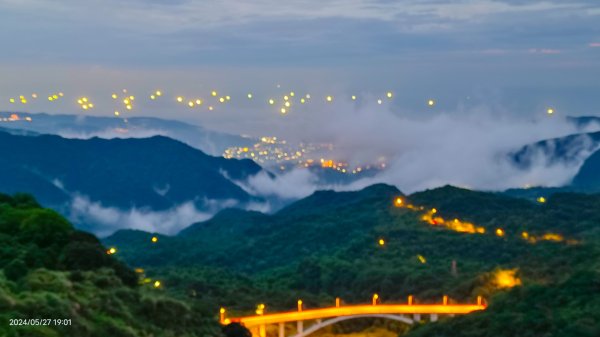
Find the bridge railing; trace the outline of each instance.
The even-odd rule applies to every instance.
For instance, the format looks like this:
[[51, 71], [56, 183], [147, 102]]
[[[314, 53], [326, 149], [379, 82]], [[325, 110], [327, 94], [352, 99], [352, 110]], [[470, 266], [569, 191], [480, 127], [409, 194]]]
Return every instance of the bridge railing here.
[[265, 313], [266, 309], [264, 303], [257, 306], [256, 315], [237, 317], [227, 317], [227, 312], [225, 308], [220, 308], [220, 320], [221, 324], [228, 324], [232, 322], [238, 322], [249, 328], [271, 324], [277, 324], [291, 322], [298, 322], [344, 316], [384, 315], [388, 314], [403, 315], [419, 315], [423, 314], [436, 315], [455, 315], [466, 314], [475, 311], [486, 309], [486, 304], [481, 296], [478, 297], [476, 303], [469, 303], [463, 304], [449, 303], [448, 296], [443, 296], [442, 303], [432, 304], [415, 304], [413, 296], [409, 296], [406, 303], [398, 304], [387, 303], [382, 304], [378, 295], [374, 293], [371, 304], [347, 305], [342, 305], [340, 299], [336, 298], [335, 306], [331, 307], [310, 309], [305, 308], [302, 300], [298, 300], [298, 306], [296, 311], [292, 311], [275, 313]]

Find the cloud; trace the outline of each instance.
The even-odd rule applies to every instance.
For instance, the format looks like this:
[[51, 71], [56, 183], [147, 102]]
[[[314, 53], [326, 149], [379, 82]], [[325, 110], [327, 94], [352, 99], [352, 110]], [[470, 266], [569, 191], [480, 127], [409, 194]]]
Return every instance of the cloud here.
[[238, 186], [242, 187], [245, 191], [255, 196], [270, 197], [276, 197], [284, 199], [299, 199], [311, 194], [320, 187], [317, 182], [318, 178], [308, 170], [304, 169], [295, 169], [288, 172], [273, 177], [264, 171], [262, 171], [242, 182], [237, 182]]
[[561, 50], [555, 49], [550, 49], [544, 48], [540, 49], [536, 48], [532, 48], [528, 50], [529, 53], [534, 54], [560, 54], [561, 52]]
[[[89, 230], [100, 236], [107, 236], [120, 229], [134, 229], [171, 235], [175, 234], [181, 230], [196, 222], [207, 220], [222, 209], [241, 206], [236, 200], [205, 200], [203, 209], [198, 209], [193, 201], [189, 201], [164, 211], [158, 211], [142, 208], [121, 209], [116, 207], [106, 207], [99, 202], [90, 200], [88, 196], [74, 195], [65, 214], [69, 219], [84, 229]], [[248, 205], [244, 205], [245, 209], [262, 211], [266, 212], [270, 209], [268, 204], [254, 202]]]
[[71, 130], [59, 129], [56, 134], [64, 138], [77, 139], [89, 139], [95, 137], [106, 139], [121, 138], [121, 139], [130, 138], [146, 138], [158, 135], [168, 136], [168, 132], [162, 130], [138, 128], [133, 129], [115, 128], [107, 128], [102, 130], [89, 132], [77, 130]]
[[[353, 165], [377, 162], [384, 158], [389, 165], [385, 171], [373, 178], [362, 179], [342, 189], [360, 188], [378, 182], [383, 182], [395, 185], [405, 192], [412, 192], [447, 184], [485, 190], [498, 190], [529, 185], [560, 186], [570, 182], [588, 153], [581, 153], [568, 162], [551, 162], [545, 156], [535, 156], [531, 166], [525, 170], [514, 165], [507, 155], [523, 146], [538, 141], [578, 133], [576, 126], [562, 118], [541, 113], [534, 119], [499, 113], [490, 108], [477, 107], [460, 111], [446, 111], [426, 116], [415, 117], [415, 114], [393, 112], [386, 108], [372, 103], [359, 107], [349, 105], [344, 108], [326, 110], [311, 114], [304, 114], [281, 132], [288, 137], [297, 137], [296, 140], [309, 139], [319, 142], [336, 144], [335, 159], [348, 161]], [[296, 190], [310, 191], [315, 182], [305, 178], [306, 187], [301, 188], [297, 184], [292, 184]], [[310, 129], [309, 125], [320, 125]]]
[[206, 220], [212, 216], [215, 212], [203, 211], [196, 209], [193, 202], [188, 202], [166, 211], [156, 211], [133, 208], [128, 210], [123, 210], [113, 207], [105, 207], [101, 203], [90, 201], [86, 196], [77, 196], [72, 200], [68, 217], [76, 223], [88, 226], [99, 236], [107, 236], [120, 229], [136, 229], [151, 232], [157, 232], [165, 234], [173, 234], [195, 222]]

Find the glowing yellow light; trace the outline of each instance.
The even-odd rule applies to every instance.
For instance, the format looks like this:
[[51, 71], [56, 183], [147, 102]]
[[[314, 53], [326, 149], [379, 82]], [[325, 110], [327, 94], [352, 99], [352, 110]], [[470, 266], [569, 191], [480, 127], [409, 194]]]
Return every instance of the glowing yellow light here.
[[564, 240], [563, 236], [562, 236], [558, 234], [550, 233], [545, 233], [541, 238], [541, 240], [552, 241], [556, 242], [560, 242]]
[[210, 106], [208, 107], [209, 111], [215, 110], [214, 109], [214, 107], [212, 106]]
[[[239, 317], [231, 320], [239, 322], [250, 329], [255, 328], [261, 325], [276, 324], [280, 322], [289, 322], [321, 319], [344, 316], [351, 314], [371, 314], [375, 311], [372, 304], [367, 305], [354, 305], [338, 306], [327, 308], [323, 308], [312, 310], [300, 310], [292, 312], [270, 314], [254, 316]], [[480, 301], [476, 304], [415, 304], [412, 296], [409, 296], [409, 304], [389, 304], [376, 311], [383, 313], [397, 314], [399, 313], [410, 314], [416, 311], [441, 314], [466, 314], [478, 310], [482, 310], [487, 307]]]
[[107, 254], [111, 255], [116, 253], [117, 251], [118, 250], [114, 247], [112, 247], [107, 250]]
[[189, 101], [188, 104], [189, 107], [194, 107], [194, 102], [193, 101]]
[[404, 201], [403, 200], [401, 197], [397, 197], [395, 200], [395, 205], [398, 207], [402, 206]]
[[427, 260], [421, 255], [417, 255], [418, 260], [423, 264], [426, 264]]
[[54, 99], [54, 98], [50, 96], [51, 97], [48, 97], [49, 102], [50, 101], [53, 101]]
[[128, 110], [132, 110], [132, 105], [126, 105], [126, 109]]
[[529, 239], [529, 236], [528, 232], [522, 232], [521, 237], [522, 235], [522, 238], [526, 240]]
[[220, 97], [219, 100], [222, 104], [223, 103], [225, 102], [225, 98], [224, 97]]
[[118, 98], [117, 94], [112, 93], [114, 94], [111, 95], [112, 99], [116, 99], [115, 100]]
[[544, 197], [541, 197], [537, 198], [537, 201], [540, 203], [544, 203], [546, 202], [546, 198]]
[[295, 94], [292, 90], [292, 92], [290, 92], [290, 96], [293, 97], [295, 96]]
[[155, 100], [156, 98], [156, 96], [154, 95], [152, 95], [150, 96], [151, 100]]
[[130, 100], [133, 101], [135, 100], [135, 96], [129, 96]]
[[65, 95], [61, 92], [60, 91], [58, 95], [61, 97], [62, 97]]
[[213, 90], [211, 93], [212, 96], [215, 97], [216, 97], [218, 93], [216, 93], [218, 92]]
[[378, 99], [377, 102], [380, 106], [382, 104], [382, 100], [380, 99]]
[[201, 105], [202, 104], [202, 100], [200, 99], [198, 99], [194, 102], [198, 105]]
[[378, 241], [378, 243], [380, 246], [384, 246], [385, 244], [385, 240], [382, 238], [381, 237]]
[[127, 98], [123, 100], [123, 103], [126, 104], [130, 104], [130, 100]]
[[120, 112], [118, 111], [114, 111], [114, 115], [117, 116], [121, 115], [120, 114]]
[[83, 105], [83, 101], [80, 99], [76, 102], [81, 105], [82, 103]]
[[431, 100], [427, 100], [429, 101], [427, 102], [428, 106], [433, 106], [435, 105], [435, 101], [433, 99], [429, 99]]
[[268, 99], [270, 100], [268, 101], [270, 105], [272, 105], [276, 102], [272, 99]]
[[510, 270], [498, 270], [495, 274], [495, 280], [496, 285], [500, 288], [511, 288], [515, 286], [521, 285], [521, 281], [516, 275], [518, 269], [514, 269]]
[[88, 105], [84, 104], [83, 106], [82, 104], [82, 108], [85, 110], [89, 109], [88, 108]]
[[154, 243], [158, 242], [158, 237], [154, 236], [151, 238], [152, 243], [153, 242]]
[[327, 102], [332, 102], [333, 98], [332, 96], [327, 96], [326, 99]]
[[176, 99], [177, 101], [181, 103], [181, 101], [182, 103], [184, 98], [182, 96], [178, 96]]
[[496, 228], [495, 234], [500, 237], [503, 237], [505, 234], [504, 230], [500, 228], [498, 228], [497, 230]]
[[388, 98], [392, 98], [393, 97], [393, 93], [391, 92], [387, 92], [387, 94], [386, 94]]
[[291, 105], [289, 101], [287, 101], [284, 103], [285, 107], [290, 107], [290, 105]]
[[286, 96], [284, 96], [284, 100], [287, 101], [289, 100], [289, 98], [286, 94]]
[[281, 108], [280, 112], [283, 114], [286, 114], [287, 112], [287, 110], [285, 108]]
[[255, 313], [258, 315], [263, 315], [265, 310], [265, 305], [263, 304], [258, 304]]
[[547, 111], [548, 114], [553, 114], [554, 113], [554, 109], [552, 108], [548, 108]]
[[162, 94], [163, 93], [159, 90], [158, 89], [155, 93], [156, 96], [161, 96]]
[[88, 102], [88, 101], [87, 97], [83, 97], [81, 100], [84, 102]]
[[155, 287], [153, 288], [157, 288], [161, 287], [161, 282], [157, 280], [158, 281], [155, 281], [153, 285]]
[[250, 93], [247, 94], [248, 99], [252, 99], [253, 95]]
[[306, 102], [304, 98], [301, 98], [300, 101], [301, 104], [304, 104]]
[[354, 95], [352, 95], [351, 98], [352, 100], [356, 100], [358, 98]]
[[14, 98], [10, 98], [9, 101], [11, 103], [15, 103], [15, 99]]
[[225, 99], [229, 101], [230, 99], [231, 101], [231, 97], [227, 95], [226, 97], [225, 95]]
[[52, 98], [55, 100], [59, 99], [58, 98], [58, 96], [56, 95], [52, 95]]
[[226, 312], [225, 308], [220, 308], [220, 313], [223, 314]]
[[89, 108], [93, 108], [94, 106], [94, 104], [92, 103], [90, 103], [88, 104]]

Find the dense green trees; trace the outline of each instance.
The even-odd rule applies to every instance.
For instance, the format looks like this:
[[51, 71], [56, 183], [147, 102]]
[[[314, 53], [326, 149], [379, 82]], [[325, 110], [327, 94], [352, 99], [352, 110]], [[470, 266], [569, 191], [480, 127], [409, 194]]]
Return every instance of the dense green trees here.
[[[476, 296], [483, 295], [491, 305], [486, 311], [413, 328], [407, 334], [417, 336], [598, 336], [599, 288], [600, 196], [563, 193], [547, 198], [547, 203], [538, 203], [492, 194], [447, 187], [404, 197], [406, 202], [424, 206], [423, 210], [395, 207], [393, 201], [401, 192], [391, 186], [377, 185], [358, 192], [319, 192], [272, 215], [229, 209], [208, 221], [194, 225], [177, 237], [159, 236], [158, 242], [151, 242], [155, 234], [136, 231], [121, 231], [104, 242], [119, 249], [117, 255], [110, 255], [94, 236], [74, 229], [56, 213], [40, 208], [33, 198], [0, 196], [0, 319], [37, 317], [70, 318], [74, 321], [70, 327], [0, 327], [0, 336], [217, 336], [223, 334], [232, 337], [242, 336], [247, 332], [233, 325], [221, 332], [215, 321], [220, 306], [226, 307], [230, 315], [252, 313], [258, 303], [266, 303], [268, 312], [295, 308], [297, 298], [302, 298], [306, 307], [332, 306], [337, 296], [345, 303], [365, 303], [377, 292], [384, 303], [405, 301], [408, 295], [414, 295], [417, 302], [439, 302], [445, 293], [454, 301], [475, 301]], [[433, 206], [447, 219], [457, 218], [473, 222], [487, 230], [484, 234], [460, 233], [440, 225], [431, 225], [420, 218]], [[404, 334], [408, 327], [393, 327], [384, 321], [347, 321], [330, 331], [353, 332], [377, 323]], [[516, 287], [504, 286], [498, 275], [514, 269], [513, 277], [519, 279]], [[561, 234], [563, 240], [530, 240], [545, 233]], [[162, 281], [159, 288], [152, 288], [153, 282], [137, 286], [139, 277]], [[503, 228], [502, 236], [494, 234], [497, 228]], [[145, 269], [136, 274], [129, 267]], [[522, 237], [524, 230], [530, 234], [530, 239]], [[123, 259], [130, 267], [114, 258]]]
[[[53, 211], [40, 208], [33, 198], [23, 195], [12, 197], [0, 193], [0, 336], [59, 336], [96, 337], [114, 336], [118, 337], [151, 336], [221, 336], [218, 324], [206, 311], [165, 295], [161, 289], [152, 289], [138, 285], [138, 276], [121, 262], [106, 254], [106, 250], [94, 236], [74, 229], [66, 220]], [[61, 325], [51, 321], [48, 325], [18, 324], [23, 319], [53, 319], [68, 320]]]

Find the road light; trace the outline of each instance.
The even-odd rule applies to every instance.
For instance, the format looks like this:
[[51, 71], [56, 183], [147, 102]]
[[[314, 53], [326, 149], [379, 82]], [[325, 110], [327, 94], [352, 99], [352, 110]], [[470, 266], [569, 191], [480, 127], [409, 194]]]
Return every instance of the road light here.
[[376, 293], [375, 293], [372, 298], [372, 305], [375, 305], [373, 306], [377, 305], [377, 303], [379, 299], [379, 295]]
[[226, 309], [222, 307], [220, 309], [220, 321], [222, 324], [225, 320], [225, 317]]

